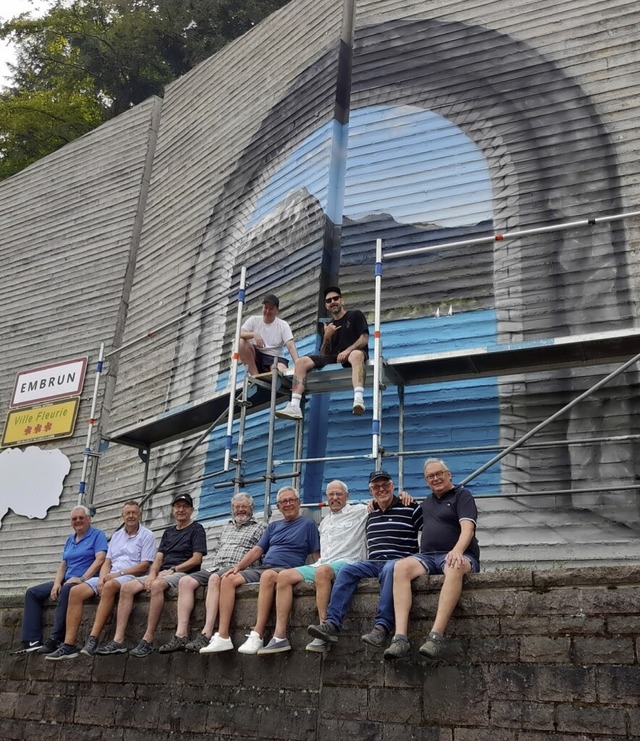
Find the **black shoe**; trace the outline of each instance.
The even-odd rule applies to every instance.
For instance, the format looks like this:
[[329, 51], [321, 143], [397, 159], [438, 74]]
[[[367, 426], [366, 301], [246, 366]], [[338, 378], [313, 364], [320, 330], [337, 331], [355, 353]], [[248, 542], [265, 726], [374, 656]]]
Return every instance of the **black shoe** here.
[[312, 625], [308, 626], [308, 632], [312, 637], [317, 638], [334, 643], [338, 641], [338, 635], [339, 631], [338, 628], [331, 623], [326, 621], [316, 625]]
[[42, 647], [43, 643], [39, 640], [37, 641], [23, 641], [21, 647], [16, 649], [11, 652], [12, 655], [18, 655], [31, 653], [36, 651]]
[[109, 655], [122, 654], [127, 653], [128, 649], [124, 643], [119, 643], [114, 640], [110, 640], [106, 645], [96, 650], [96, 654], [102, 656]]
[[370, 632], [362, 636], [361, 640], [369, 645], [379, 648], [384, 647], [388, 639], [388, 632], [385, 626], [377, 623]]
[[[158, 649], [160, 653], [169, 653], [186, 650], [185, 649], [188, 642], [188, 637], [181, 637], [174, 635], [169, 642], [163, 645]], [[204, 645], [208, 645], [208, 639]], [[201, 646], [199, 646], [198, 651]]]
[[36, 653], [42, 655], [47, 655], [55, 652], [60, 645], [60, 642], [51, 638], [46, 640], [44, 644], [37, 649]]
[[45, 660], [56, 660], [73, 659], [79, 656], [79, 651], [77, 647], [73, 645], [62, 643], [55, 652], [52, 653], [45, 656]]
[[93, 657], [95, 654], [98, 647], [98, 637], [90, 636], [86, 641], [83, 647], [80, 652], [81, 653], [86, 656]]
[[151, 644], [146, 641], [147, 640], [142, 639], [135, 648], [130, 651], [129, 655], [133, 657], [140, 658], [150, 655], [153, 651]]

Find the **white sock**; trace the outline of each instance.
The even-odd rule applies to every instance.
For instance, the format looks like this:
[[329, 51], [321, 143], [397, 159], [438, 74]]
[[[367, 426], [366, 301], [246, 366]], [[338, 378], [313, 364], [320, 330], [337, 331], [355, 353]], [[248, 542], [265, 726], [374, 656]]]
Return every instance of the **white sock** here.
[[295, 407], [300, 408], [301, 404], [302, 395], [298, 393], [292, 393], [291, 402], [290, 402], [293, 407]]

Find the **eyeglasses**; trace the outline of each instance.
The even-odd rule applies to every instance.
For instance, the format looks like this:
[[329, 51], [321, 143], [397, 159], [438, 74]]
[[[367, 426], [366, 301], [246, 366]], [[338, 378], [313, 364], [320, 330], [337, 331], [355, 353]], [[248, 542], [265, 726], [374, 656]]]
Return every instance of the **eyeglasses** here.
[[436, 472], [425, 475], [425, 479], [428, 481], [433, 481], [438, 479], [442, 479], [447, 475], [448, 471], [441, 470], [441, 471]]
[[336, 302], [340, 301], [341, 297], [336, 295], [336, 296], [325, 297], [325, 303], [329, 303]]
[[277, 506], [284, 505], [288, 505], [296, 503], [298, 500], [298, 498], [288, 498], [286, 499], [282, 499], [277, 502]]
[[381, 482], [374, 482], [370, 484], [370, 488], [375, 491], [382, 489], [388, 489], [392, 487], [392, 482], [389, 480]]

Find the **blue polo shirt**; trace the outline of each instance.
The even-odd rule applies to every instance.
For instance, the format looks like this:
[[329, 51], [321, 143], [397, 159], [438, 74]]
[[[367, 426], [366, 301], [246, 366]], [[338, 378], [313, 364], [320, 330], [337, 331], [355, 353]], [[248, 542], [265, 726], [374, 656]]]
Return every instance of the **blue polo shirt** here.
[[279, 520], [269, 524], [257, 544], [264, 552], [262, 562], [263, 566], [293, 568], [304, 565], [308, 555], [320, 551], [320, 541], [318, 528], [313, 521], [304, 517], [299, 517], [291, 521]]
[[76, 541], [76, 533], [72, 534], [66, 541], [63, 550], [62, 559], [66, 564], [67, 567], [64, 578], [65, 581], [73, 577], [82, 577], [87, 569], [95, 559], [96, 553], [102, 551], [106, 553], [108, 547], [106, 535], [103, 531], [89, 526], [88, 530], [80, 540]]

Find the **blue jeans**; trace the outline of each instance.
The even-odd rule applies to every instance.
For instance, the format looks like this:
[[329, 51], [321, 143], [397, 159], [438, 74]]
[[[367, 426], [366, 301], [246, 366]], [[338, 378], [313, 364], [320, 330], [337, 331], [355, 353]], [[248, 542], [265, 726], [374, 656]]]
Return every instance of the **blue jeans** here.
[[[30, 587], [25, 594], [22, 630], [22, 642], [42, 641], [42, 614], [43, 608], [49, 597], [54, 582], [53, 581]], [[52, 639], [61, 642], [65, 637], [66, 613], [70, 589], [76, 584], [67, 582], [61, 588], [56, 604], [54, 615], [54, 623], [51, 635]]]
[[378, 578], [380, 585], [380, 595], [377, 613], [373, 624], [382, 625], [389, 631], [393, 631], [394, 623], [393, 590], [393, 572], [396, 559], [388, 561], [362, 561], [344, 566], [339, 572], [334, 583], [328, 608], [326, 620], [340, 629], [359, 581], [364, 578]]

